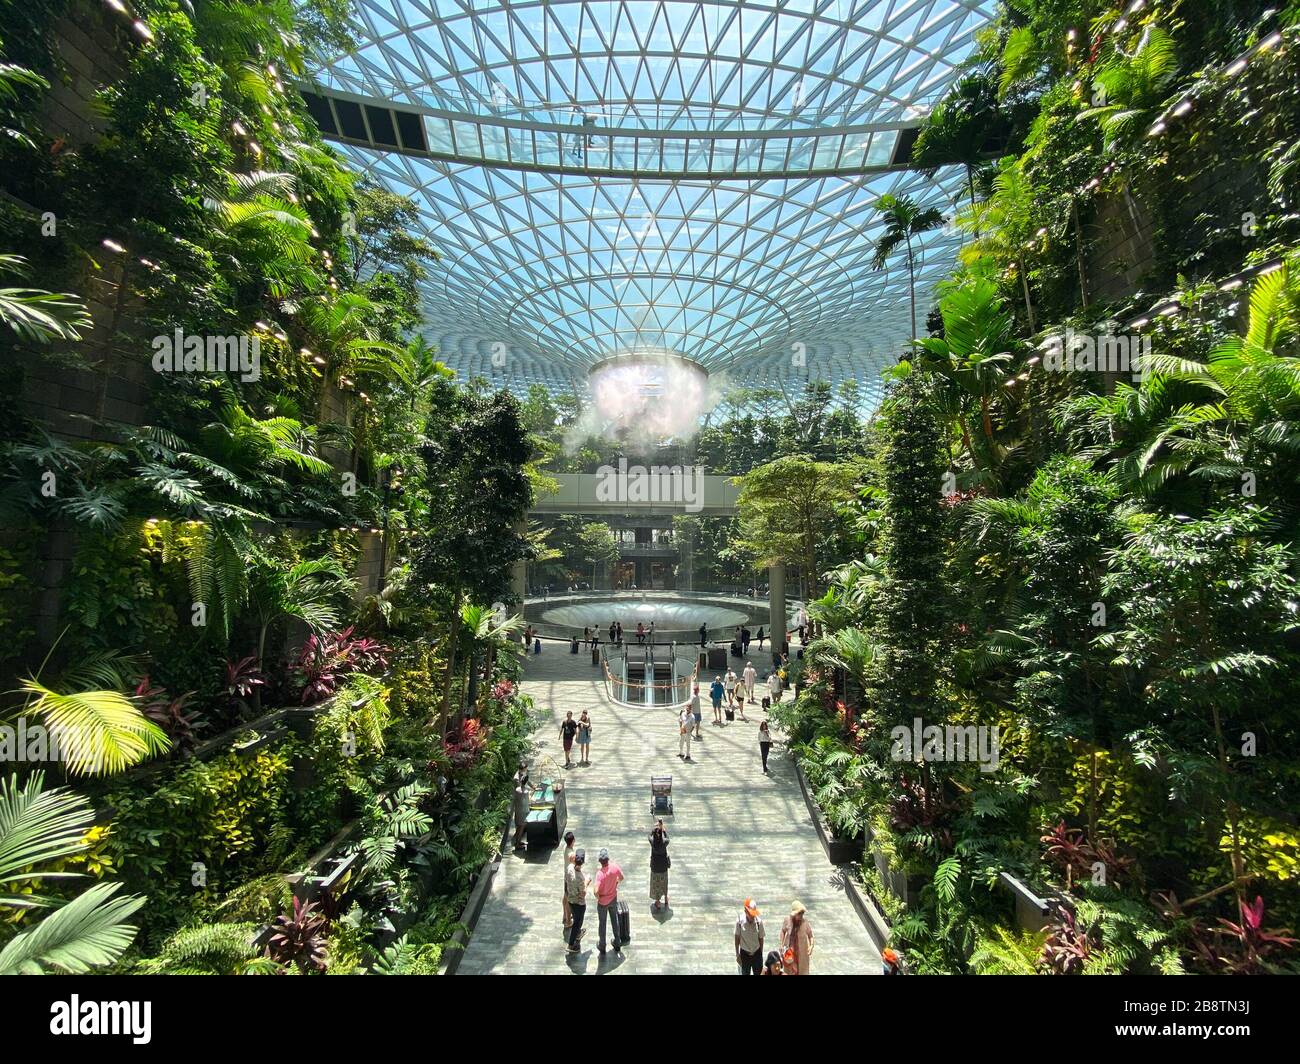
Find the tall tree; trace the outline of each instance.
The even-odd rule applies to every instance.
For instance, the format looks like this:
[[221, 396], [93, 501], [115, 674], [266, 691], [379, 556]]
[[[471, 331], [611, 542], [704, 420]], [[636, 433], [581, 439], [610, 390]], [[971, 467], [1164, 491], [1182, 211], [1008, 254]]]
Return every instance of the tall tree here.
[[816, 597], [822, 572], [830, 565], [823, 545], [840, 525], [840, 511], [854, 499], [853, 490], [859, 471], [856, 464], [821, 462], [804, 455], [788, 455], [756, 468], [735, 480], [739, 484], [740, 540], [738, 546], [753, 555], [757, 566], [763, 567], [781, 563], [797, 565], [806, 575], [808, 598]]
[[921, 234], [943, 226], [943, 214], [936, 208], [922, 208], [910, 197], [897, 197], [886, 193], [876, 204], [876, 210], [884, 216], [886, 224], [885, 231], [877, 241], [873, 265], [875, 269], [883, 269], [894, 251], [901, 245], [906, 249], [905, 263], [908, 271], [911, 317], [911, 338], [915, 339], [917, 334], [916, 319], [915, 278], [916, 252], [914, 242]]
[[509, 593], [513, 564], [530, 556], [527, 537], [520, 529], [533, 495], [524, 467], [533, 454], [516, 399], [504, 392], [488, 395], [444, 382], [435, 386], [439, 394], [428, 428], [429, 441], [422, 450], [431, 494], [429, 520], [414, 565], [419, 584], [440, 588], [447, 632], [445, 651], [445, 686], [438, 722], [439, 733], [444, 733], [450, 710], [458, 647], [463, 625], [461, 610], [466, 602], [493, 602]]

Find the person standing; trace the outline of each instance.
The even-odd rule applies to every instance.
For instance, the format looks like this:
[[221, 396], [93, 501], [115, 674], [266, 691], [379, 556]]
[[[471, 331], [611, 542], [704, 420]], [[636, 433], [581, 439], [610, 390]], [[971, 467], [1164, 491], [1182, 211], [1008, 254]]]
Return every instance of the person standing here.
[[616, 623], [616, 627], [617, 645], [621, 647], [623, 644], [624, 630], [621, 621]]
[[530, 809], [530, 787], [527, 766], [521, 765], [515, 776], [515, 786], [513, 792], [513, 811], [515, 823], [514, 848], [518, 850], [523, 848], [526, 825]]
[[617, 644], [617, 628], [615, 623], [612, 619], [608, 628], [608, 640], [611, 645], [612, 646]]
[[590, 765], [589, 757], [592, 723], [588, 711], [584, 709], [579, 717], [578, 724], [577, 743], [579, 748], [580, 764], [585, 765]]
[[569, 901], [568, 892], [570, 873], [570, 868], [573, 862], [575, 851], [575, 834], [571, 831], [567, 831], [564, 837], [565, 844], [564, 857], [564, 883], [562, 891], [562, 903], [563, 925], [566, 930], [571, 929], [573, 918]]
[[747, 662], [742, 674], [748, 702], [751, 704], [755, 703], [754, 693], [756, 678], [757, 674], [752, 662]]
[[742, 975], [760, 975], [763, 962], [763, 948], [765, 936], [765, 930], [759, 911], [752, 898], [745, 898], [742, 913], [737, 917], [734, 934], [734, 943], [736, 954], [736, 960]]
[[690, 761], [690, 747], [695, 718], [692, 711], [692, 704], [697, 709], [699, 704], [698, 687], [692, 703], [687, 705], [683, 708], [679, 717], [679, 757], [686, 761]]
[[782, 686], [779, 672], [774, 668], [768, 677], [767, 683], [770, 695], [774, 705], [780, 702]]
[[571, 768], [571, 752], [575, 736], [578, 730], [578, 723], [574, 721], [572, 711], [567, 711], [565, 720], [561, 724], [559, 734], [562, 742], [565, 755], [565, 768]]
[[747, 655], [751, 639], [751, 632], [746, 626], [742, 626], [740, 633], [741, 641], [742, 653]]
[[648, 633], [649, 641], [652, 646], [654, 645], [655, 627], [655, 622], [653, 618], [649, 625]]
[[761, 625], [757, 631], [756, 637], [757, 645], [761, 651], [765, 638], [764, 629]]
[[644, 623], [639, 621], [637, 626], [636, 633], [637, 641], [638, 645], [644, 645], [645, 641], [645, 630]]
[[762, 762], [762, 769], [765, 775], [768, 773], [768, 758], [772, 742], [768, 721], [765, 719], [760, 723], [759, 734], [759, 743]]
[[715, 676], [710, 688], [710, 695], [713, 708], [715, 723], [722, 724], [721, 711], [721, 705], [724, 693], [724, 686], [720, 677]]
[[667, 850], [669, 840], [662, 818], [656, 820], [656, 825], [649, 838], [651, 852], [650, 867], [650, 895], [655, 913], [659, 911], [659, 898], [663, 899], [664, 908], [668, 909], [668, 873], [671, 863]]
[[591, 642], [591, 630], [589, 626], [585, 626], [583, 632], [583, 646], [589, 646]]
[[698, 630], [700, 637], [700, 647], [707, 647], [707, 627], [705, 623], [702, 622]]
[[568, 952], [576, 955], [579, 951], [579, 942], [583, 933], [583, 926], [585, 918], [587, 892], [590, 886], [590, 877], [584, 872], [585, 850], [577, 849], [574, 855], [573, 862], [566, 867], [565, 892], [567, 901], [572, 918], [568, 942]]
[[606, 952], [606, 921], [610, 921], [612, 947], [616, 955], [621, 955], [621, 934], [618, 915], [618, 885], [624, 877], [619, 866], [611, 862], [607, 849], [603, 848], [598, 853], [599, 869], [596, 874], [595, 885], [598, 908], [599, 932], [599, 954], [603, 956]]
[[780, 941], [781, 947], [786, 954], [787, 961], [793, 953], [794, 971], [789, 973], [787, 966], [787, 974], [806, 975], [811, 973], [811, 959], [814, 945], [812, 928], [806, 914], [806, 908], [800, 901], [794, 901], [789, 914], [783, 922]]

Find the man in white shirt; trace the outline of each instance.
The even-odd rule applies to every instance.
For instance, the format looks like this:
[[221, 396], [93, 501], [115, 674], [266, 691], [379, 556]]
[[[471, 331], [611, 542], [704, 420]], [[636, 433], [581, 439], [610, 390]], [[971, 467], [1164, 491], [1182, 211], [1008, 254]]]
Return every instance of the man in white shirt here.
[[743, 975], [760, 975], [763, 967], [763, 949], [765, 934], [764, 925], [759, 912], [752, 898], [747, 898], [744, 902], [743, 910], [736, 920], [734, 938], [737, 962]]

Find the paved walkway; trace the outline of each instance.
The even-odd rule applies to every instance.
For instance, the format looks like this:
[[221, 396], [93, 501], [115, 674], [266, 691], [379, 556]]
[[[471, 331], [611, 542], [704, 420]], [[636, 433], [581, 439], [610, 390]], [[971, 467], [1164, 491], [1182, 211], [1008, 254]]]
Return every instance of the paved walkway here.
[[[753, 895], [767, 923], [765, 950], [777, 947], [781, 922], [794, 898], [806, 904], [815, 935], [813, 974], [877, 974], [881, 960], [820, 845], [783, 744], [773, 745], [767, 778], [762, 774], [757, 735], [760, 706], [746, 707], [751, 722], [714, 726], [705, 683], [703, 738], [692, 743], [692, 764], [679, 761], [675, 710], [620, 707], [608, 701], [587, 652], [572, 656], [563, 644], [547, 642], [540, 656], [529, 656], [523, 687], [539, 708], [533, 766], [549, 756], [567, 780], [568, 825], [587, 854], [587, 869], [594, 875], [598, 850], [604, 845], [627, 877], [619, 893], [631, 906], [631, 941], [620, 956], [597, 954], [597, 909], [592, 899], [580, 955], [567, 956], [561, 923], [563, 849], [506, 853], [458, 971], [466, 974], [734, 974], [733, 927], [744, 897]], [[649, 897], [650, 775], [672, 773], [675, 816], [665, 818], [670, 838], [670, 908], [653, 914]], [[557, 724], [571, 708], [576, 716], [586, 707], [593, 721], [591, 766], [575, 767], [565, 771]], [[770, 657], [751, 648], [760, 681]]]

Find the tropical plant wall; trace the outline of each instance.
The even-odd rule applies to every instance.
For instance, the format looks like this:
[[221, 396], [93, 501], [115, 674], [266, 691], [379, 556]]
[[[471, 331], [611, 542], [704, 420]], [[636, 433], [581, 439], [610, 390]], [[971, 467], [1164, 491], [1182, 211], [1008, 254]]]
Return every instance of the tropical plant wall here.
[[[0, 671], [6, 672], [0, 720], [0, 971], [395, 972], [435, 970], [476, 872], [498, 843], [509, 781], [522, 753], [530, 703], [516, 692], [516, 624], [489, 606], [509, 597], [511, 566], [533, 549], [515, 530], [531, 500], [533, 444], [517, 402], [450, 373], [420, 336], [419, 280], [438, 267], [436, 250], [414, 232], [416, 206], [361, 179], [322, 140], [291, 84], [319, 48], [346, 46], [351, 30], [346, 3], [43, 0], [6, 3], [0, 10], [0, 364], [5, 380], [0, 458]], [[65, 62], [71, 38], [95, 53], [91, 76]], [[213, 364], [209, 337], [257, 360]], [[75, 404], [60, 381], [85, 385]]]
[[[802, 694], [781, 712], [818, 799], [838, 833], [864, 840], [863, 884], [891, 918], [895, 940], [915, 971], [997, 973], [1262, 973], [1300, 970], [1297, 794], [1297, 443], [1300, 439], [1300, 171], [1295, 167], [1300, 77], [1300, 4], [1008, 1], [957, 84], [918, 139], [921, 160], [968, 170], [967, 196], [952, 211], [968, 242], [923, 332], [901, 357], [859, 481], [856, 557], [835, 571], [812, 613], [822, 632], [805, 656]], [[1017, 917], [1016, 893], [1045, 902], [1040, 919]]]

